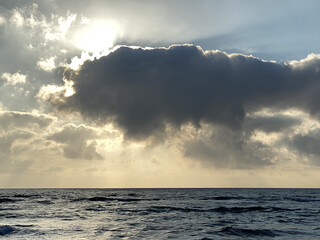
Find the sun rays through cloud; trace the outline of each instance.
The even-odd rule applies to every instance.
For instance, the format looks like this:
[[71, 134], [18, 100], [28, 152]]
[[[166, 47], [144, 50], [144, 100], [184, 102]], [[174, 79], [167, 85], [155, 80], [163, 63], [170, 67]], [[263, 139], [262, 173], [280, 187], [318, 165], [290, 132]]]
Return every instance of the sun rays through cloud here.
[[[126, 187], [129, 183], [137, 187], [172, 187], [178, 182], [182, 186], [184, 182], [194, 186], [243, 187], [256, 180], [258, 187], [319, 187], [320, 155], [318, 146], [320, 142], [320, 76], [319, 33], [317, 24], [320, 20], [317, 10], [320, 3], [312, 0], [307, 4], [294, 0], [295, 5], [287, 0], [277, 2], [244, 0], [241, 4], [235, 1], [137, 1], [109, 1], [95, 0], [91, 2], [54, 0], [50, 1], [4, 1], [0, 3], [0, 163], [0, 187], [21, 186], [26, 183], [40, 187], [57, 186], [56, 176], [78, 179], [85, 175], [92, 180], [88, 186]], [[284, 181], [276, 181], [272, 172], [277, 172]], [[44, 179], [42, 172], [47, 174], [44, 181], [36, 181], [36, 177]], [[77, 180], [70, 180], [77, 187]], [[233, 176], [241, 176], [235, 181]], [[20, 179], [15, 183], [10, 179]]]
[[72, 37], [72, 41], [75, 45], [77, 47], [82, 50], [90, 53], [95, 54], [101, 53], [108, 50], [112, 48], [117, 38], [120, 34], [120, 26], [113, 21], [109, 20], [89, 20], [84, 24], [83, 24], [79, 30], [76, 30]]

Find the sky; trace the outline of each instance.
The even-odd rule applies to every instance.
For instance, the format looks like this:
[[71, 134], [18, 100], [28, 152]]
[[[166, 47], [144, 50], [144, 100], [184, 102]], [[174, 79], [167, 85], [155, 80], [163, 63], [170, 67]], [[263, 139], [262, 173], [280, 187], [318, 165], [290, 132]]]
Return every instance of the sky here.
[[1, 0], [0, 8], [0, 188], [79, 187], [83, 188], [102, 187], [108, 188], [189, 187], [320, 187], [320, 63], [319, 0], [265, 0], [157, 1], [149, 0], [117, 1], [51, 0], [45, 1], [23, 0]]

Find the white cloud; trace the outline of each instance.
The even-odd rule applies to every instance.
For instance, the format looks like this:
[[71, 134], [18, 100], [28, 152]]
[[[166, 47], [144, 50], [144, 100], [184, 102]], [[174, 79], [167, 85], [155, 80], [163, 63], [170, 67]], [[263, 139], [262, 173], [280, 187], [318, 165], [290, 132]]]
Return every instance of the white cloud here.
[[48, 59], [42, 58], [37, 62], [37, 66], [41, 69], [45, 71], [48, 71], [49, 72], [53, 70], [56, 66], [55, 67], [55, 62], [56, 56], [52, 56], [54, 57], [46, 58]]
[[19, 72], [13, 74], [9, 73], [3, 73], [1, 76], [1, 78], [6, 80], [6, 84], [9, 85], [14, 85], [18, 84], [25, 83], [27, 78], [27, 75], [22, 74]]
[[[46, 16], [39, 11], [37, 3], [32, 5], [14, 9], [11, 13], [10, 21], [14, 26], [19, 27], [24, 27], [28, 31], [28, 35], [36, 34], [37, 41], [41, 41], [43, 45], [49, 41], [63, 40], [68, 32], [72, 24], [77, 18], [77, 14], [73, 14], [68, 10], [65, 17], [54, 14], [51, 14], [51, 16]], [[0, 15], [0, 26], [2, 21], [2, 19]]]
[[37, 95], [37, 99], [41, 101], [47, 101], [49, 100], [54, 102], [59, 101], [61, 101], [61, 98], [62, 96], [67, 97], [72, 96], [74, 93], [73, 85], [74, 83], [72, 81], [64, 80], [65, 83], [64, 86], [48, 85], [42, 87]]
[[74, 70], [78, 70], [83, 63], [88, 60], [89, 60], [93, 61], [96, 57], [98, 60], [98, 57], [92, 54], [91, 56], [88, 52], [86, 52], [82, 51], [80, 59], [78, 56], [73, 57], [70, 64], [67, 64], [64, 66], [70, 68]]
[[13, 9], [12, 15], [10, 21], [11, 19], [11, 22], [20, 27], [21, 26], [24, 24], [24, 18], [20, 11], [19, 12], [16, 8], [14, 11]]
[[[45, 39], [49, 41], [52, 41], [64, 39], [70, 28], [72, 24], [76, 19], [77, 15], [72, 13], [68, 12], [66, 17], [58, 17], [57, 15], [53, 15], [52, 18], [52, 22], [48, 28], [44, 30], [46, 31], [46, 35], [45, 33]], [[56, 19], [58, 19], [58, 25], [55, 24]]]
[[319, 66], [318, 68], [317, 65], [317, 60], [318, 62], [320, 58], [320, 54], [310, 53], [312, 54], [307, 54], [309, 55], [305, 58], [300, 60], [292, 60], [286, 63], [289, 66], [294, 69], [301, 69], [299, 70], [305, 69], [310, 67], [314, 67], [316, 72], [319, 72], [320, 70]]
[[6, 23], [6, 19], [2, 16], [0, 14], [0, 26], [5, 24]]
[[81, 22], [79, 23], [83, 24], [87, 24], [90, 23], [91, 20], [88, 18], [84, 16], [81, 16]]

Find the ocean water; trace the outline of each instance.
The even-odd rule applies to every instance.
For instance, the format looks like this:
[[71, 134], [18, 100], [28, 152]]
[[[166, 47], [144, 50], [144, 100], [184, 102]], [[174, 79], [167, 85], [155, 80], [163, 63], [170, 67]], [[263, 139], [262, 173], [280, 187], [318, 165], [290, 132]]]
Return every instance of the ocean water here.
[[215, 239], [320, 239], [320, 189], [1, 189], [0, 194], [0, 238], [9, 239], [200, 239], [204, 240]]

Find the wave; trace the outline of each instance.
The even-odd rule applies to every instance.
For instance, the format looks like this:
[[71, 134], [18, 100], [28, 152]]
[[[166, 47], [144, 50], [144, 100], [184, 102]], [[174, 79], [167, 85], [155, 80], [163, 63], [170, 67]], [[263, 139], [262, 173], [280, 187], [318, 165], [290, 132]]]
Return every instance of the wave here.
[[105, 211], [107, 209], [101, 208], [85, 208], [86, 211], [90, 211], [95, 212]]
[[106, 202], [111, 201], [126, 202], [130, 202], [147, 201], [158, 201], [162, 199], [156, 198], [150, 199], [132, 198], [122, 198], [108, 197], [104, 197], [96, 196], [98, 197], [84, 198], [80, 198], [71, 200], [75, 202], [80, 201], [89, 201]]
[[225, 196], [217, 196], [215, 197], [206, 197], [199, 199], [202, 200], [241, 200], [245, 199], [244, 197], [240, 197], [239, 195], [239, 197]]
[[36, 202], [42, 204], [47, 205], [54, 204], [52, 201], [48, 200], [40, 200]]
[[132, 202], [141, 201], [141, 199], [133, 198], [117, 198], [101, 197], [94, 197], [86, 199], [89, 201], [112, 201], [127, 202]]
[[154, 212], [168, 212], [172, 211], [189, 212], [208, 212], [227, 213], [236, 213], [254, 211], [258, 211], [265, 210], [265, 208], [261, 207], [233, 207], [229, 208], [225, 207], [221, 207], [210, 209], [189, 208], [174, 207], [166, 206], [155, 206], [153, 207], [148, 209], [147, 211]]
[[274, 207], [267, 208], [269, 207], [254, 206], [248, 207], [219, 207], [210, 209], [194, 208], [165, 206], [155, 206], [148, 208], [145, 210], [127, 210], [125, 211], [144, 212], [151, 212], [158, 213], [176, 211], [188, 213], [189, 212], [214, 212], [222, 214], [229, 213], [243, 213], [255, 211], [268, 212], [272, 212], [272, 211], [276, 212], [283, 211], [295, 211], [291, 209], [278, 208]]
[[145, 212], [157, 212], [155, 213], [164, 212], [169, 212], [173, 211], [186, 212], [200, 212], [204, 211], [202, 209], [192, 208], [184, 208], [178, 207], [162, 206], [154, 206], [145, 210], [147, 211]]
[[217, 212], [222, 213], [238, 213], [245, 212], [258, 211], [262, 211], [266, 210], [266, 208], [259, 206], [253, 206], [251, 207], [229, 207], [231, 208], [224, 207], [220, 207], [213, 209]]
[[140, 195], [136, 193], [128, 193], [127, 196], [132, 197], [138, 197]]
[[23, 227], [21, 228], [28, 227], [33, 227], [36, 225], [30, 224], [17, 224], [13, 226], [18, 227]]
[[320, 199], [303, 198], [284, 198], [287, 200], [298, 202], [319, 202], [320, 200]]
[[19, 210], [17, 208], [7, 207], [0, 207], [0, 212], [3, 211], [14, 211]]
[[11, 233], [17, 230], [13, 227], [8, 225], [2, 225], [4, 226], [0, 226], [0, 236], [3, 236]]
[[18, 198], [29, 198], [40, 197], [40, 195], [32, 195], [20, 194], [16, 194], [14, 195], [13, 196], [13, 197]]
[[87, 211], [91, 211], [96, 212], [105, 211], [108, 209], [103, 206], [99, 205], [97, 206], [90, 206], [84, 209]]
[[20, 218], [24, 216], [23, 214], [6, 212], [2, 214], [0, 214], [0, 219], [3, 218], [10, 218], [8, 219], [15, 218]]
[[264, 237], [275, 237], [279, 235], [274, 232], [276, 231], [273, 231], [265, 229], [249, 229], [230, 227], [228, 226], [223, 228], [218, 232], [225, 234], [238, 236], [245, 237], [259, 237], [257, 236]]
[[0, 203], [12, 203], [18, 201], [10, 198], [9, 198], [0, 198]]
[[292, 209], [283, 208], [275, 207], [266, 207], [256, 206], [253, 206], [249, 207], [220, 207], [213, 209], [217, 212], [224, 213], [239, 213], [255, 211], [272, 212], [276, 212], [291, 211], [295, 211]]

